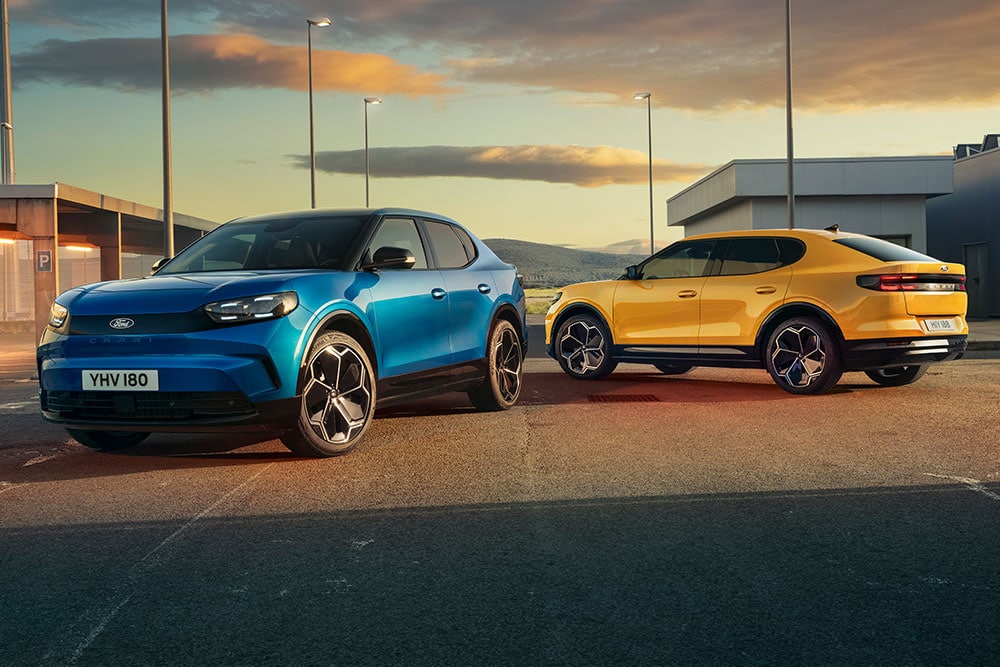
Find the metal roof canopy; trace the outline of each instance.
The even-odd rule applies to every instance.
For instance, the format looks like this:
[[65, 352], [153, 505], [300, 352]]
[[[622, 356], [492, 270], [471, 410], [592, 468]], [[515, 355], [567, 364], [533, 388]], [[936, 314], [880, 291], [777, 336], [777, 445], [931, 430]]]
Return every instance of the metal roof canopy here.
[[[953, 189], [953, 156], [933, 156], [854, 158], [808, 158], [795, 160], [796, 199], [811, 197], [862, 197], [922, 196], [927, 198], [951, 193]], [[668, 226], [681, 226], [692, 223], [748, 199], [787, 197], [786, 159], [762, 159], [757, 160], [733, 160], [667, 200]]]

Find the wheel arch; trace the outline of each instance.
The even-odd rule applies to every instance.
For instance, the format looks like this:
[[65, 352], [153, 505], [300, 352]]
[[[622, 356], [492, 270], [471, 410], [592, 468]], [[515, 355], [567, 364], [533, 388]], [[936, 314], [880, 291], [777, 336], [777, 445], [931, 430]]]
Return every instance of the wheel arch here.
[[314, 328], [303, 350], [299, 365], [297, 381], [297, 394], [301, 393], [304, 384], [305, 368], [309, 354], [316, 340], [325, 333], [332, 332], [339, 332], [347, 334], [356, 340], [363, 348], [368, 355], [376, 378], [379, 376], [379, 362], [373, 337], [366, 323], [354, 313], [346, 310], [332, 312], [323, 318]]
[[614, 340], [614, 334], [608, 319], [600, 309], [592, 304], [585, 302], [575, 302], [563, 308], [556, 316], [554, 320], [550, 331], [551, 339], [548, 346], [550, 350], [554, 348], [556, 335], [563, 323], [570, 317], [580, 314], [586, 314], [596, 317], [604, 327], [611, 339], [613, 346]]
[[505, 320], [511, 323], [517, 333], [519, 342], [522, 350], [522, 357], [527, 355], [527, 340], [526, 323], [515, 306], [510, 303], [503, 302], [499, 304], [492, 316], [487, 333], [487, 350], [488, 346], [489, 333], [498, 320]]
[[813, 304], [801, 302], [783, 304], [783, 305], [767, 316], [758, 331], [755, 343], [755, 353], [758, 359], [763, 360], [766, 354], [765, 348], [772, 333], [782, 322], [794, 317], [814, 317], [818, 319], [828, 327], [838, 347], [838, 352], [843, 353], [843, 343], [844, 339], [842, 331], [835, 319], [828, 312]]

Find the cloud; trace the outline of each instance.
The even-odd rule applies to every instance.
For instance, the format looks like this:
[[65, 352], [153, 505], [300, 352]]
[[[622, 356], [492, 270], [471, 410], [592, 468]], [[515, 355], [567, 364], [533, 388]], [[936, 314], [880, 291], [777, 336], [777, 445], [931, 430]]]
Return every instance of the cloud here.
[[[238, 35], [183, 35], [170, 38], [171, 86], [179, 92], [207, 92], [227, 88], [280, 88], [306, 91], [308, 78], [307, 47], [274, 45], [256, 36]], [[18, 82], [45, 81], [87, 86], [105, 86], [125, 90], [160, 90], [161, 56], [159, 39], [135, 38], [106, 38], [76, 41], [46, 40], [34, 51], [13, 56], [12, 65]], [[437, 95], [455, 90], [447, 86], [440, 75], [424, 72], [384, 55], [318, 49], [313, 45], [314, 90], [393, 93], [412, 96]]]
[[[340, 48], [395, 54], [402, 62], [416, 54], [448, 65], [455, 80], [580, 93], [627, 102], [635, 90], [652, 90], [654, 105], [696, 110], [775, 107], [784, 104], [784, 3], [773, 0], [339, 0], [332, 6], [328, 0], [171, 0], [171, 15], [204, 22], [217, 31], [257, 34], [273, 42], [302, 43], [306, 17], [334, 14], [330, 36]], [[977, 107], [1000, 103], [1000, 51], [987, 45], [1000, 43], [1000, 4], [993, 0], [964, 0], [954, 3], [901, 0], [797, 0], [792, 3], [794, 101], [798, 109], [852, 109], [879, 105]], [[16, 14], [23, 20], [95, 23], [97, 19], [147, 25], [156, 18], [154, 9], [133, 0], [23, 0]]]
[[[518, 146], [483, 146], [463, 147], [441, 146], [406, 147], [381, 147], [370, 150], [371, 173], [381, 177], [417, 178], [422, 177], [461, 177], [537, 181], [572, 184], [588, 188], [610, 185], [648, 184], [648, 155], [644, 152], [607, 146], [586, 147], [582, 146], [522, 145]], [[364, 174], [364, 150], [328, 151], [317, 153], [317, 169], [329, 173]], [[661, 182], [689, 182], [707, 173], [710, 169], [703, 165], [686, 165], [654, 160], [654, 180]], [[290, 155], [293, 166], [309, 169], [309, 156]]]

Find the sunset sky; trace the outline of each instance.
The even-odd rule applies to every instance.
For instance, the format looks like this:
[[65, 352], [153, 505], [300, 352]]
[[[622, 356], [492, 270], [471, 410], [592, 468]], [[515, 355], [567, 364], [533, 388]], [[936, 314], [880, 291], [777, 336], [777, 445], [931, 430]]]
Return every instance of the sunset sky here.
[[[385, 104], [369, 107], [372, 204], [426, 208], [460, 219], [478, 235], [589, 247], [649, 237], [646, 102], [631, 99], [636, 91], [651, 91], [656, 235], [660, 246], [680, 235], [666, 228], [666, 199], [731, 159], [780, 158], [785, 156], [784, 0], [170, 0], [174, 210], [218, 221], [244, 215], [309, 206], [306, 18], [331, 17], [333, 26], [312, 29], [319, 207], [364, 205], [364, 96], [380, 96]], [[1000, 129], [1000, 4], [993, 0], [866, 0], [792, 0], [795, 157], [938, 155]], [[9, 0], [16, 183], [31, 184], [58, 181], [154, 206], [162, 206], [160, 0]]]

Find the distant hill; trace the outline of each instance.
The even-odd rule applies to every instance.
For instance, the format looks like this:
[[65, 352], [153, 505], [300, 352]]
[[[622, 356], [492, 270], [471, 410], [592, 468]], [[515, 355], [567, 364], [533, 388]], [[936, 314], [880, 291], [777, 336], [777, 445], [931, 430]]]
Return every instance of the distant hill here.
[[502, 259], [517, 266], [519, 271], [524, 277], [526, 287], [545, 288], [560, 287], [570, 283], [617, 278], [623, 273], [626, 266], [642, 261], [647, 255], [618, 254], [570, 249], [565, 247], [508, 239], [484, 239], [485, 243]]

